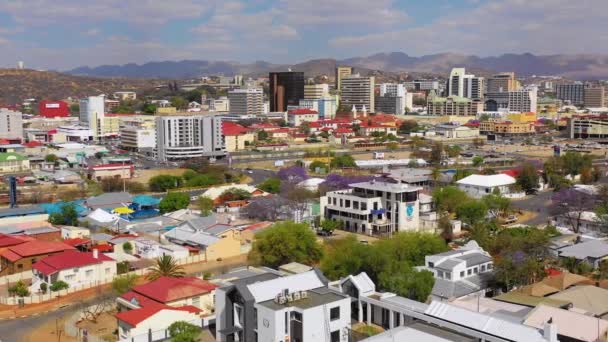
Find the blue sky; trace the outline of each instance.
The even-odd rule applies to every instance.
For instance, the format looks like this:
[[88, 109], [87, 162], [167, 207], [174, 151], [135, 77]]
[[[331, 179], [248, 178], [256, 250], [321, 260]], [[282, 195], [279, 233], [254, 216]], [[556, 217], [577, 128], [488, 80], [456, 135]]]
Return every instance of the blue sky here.
[[568, 54], [608, 52], [608, 1], [604, 0], [292, 0], [164, 0], [1, 0], [0, 8], [0, 67], [12, 67], [21, 59], [31, 68], [63, 70], [84, 65], [121, 64], [165, 60], [198, 59], [248, 62], [262, 60], [279, 63], [295, 63], [314, 58], [344, 58], [369, 55], [379, 52], [402, 51], [414, 56], [446, 52], [492, 56], [507, 53]]

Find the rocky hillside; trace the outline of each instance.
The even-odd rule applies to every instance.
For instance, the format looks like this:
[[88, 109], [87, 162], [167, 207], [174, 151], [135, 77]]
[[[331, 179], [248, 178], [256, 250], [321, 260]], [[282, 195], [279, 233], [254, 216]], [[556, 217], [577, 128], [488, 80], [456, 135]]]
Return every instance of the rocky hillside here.
[[29, 98], [58, 100], [70, 97], [82, 97], [92, 95], [106, 94], [122, 90], [132, 90], [139, 91], [151, 88], [164, 82], [155, 80], [117, 78], [98, 78], [83, 76], [75, 76], [63, 73], [31, 70], [5, 69], [0, 69], [0, 104], [12, 104], [19, 103], [23, 100]]

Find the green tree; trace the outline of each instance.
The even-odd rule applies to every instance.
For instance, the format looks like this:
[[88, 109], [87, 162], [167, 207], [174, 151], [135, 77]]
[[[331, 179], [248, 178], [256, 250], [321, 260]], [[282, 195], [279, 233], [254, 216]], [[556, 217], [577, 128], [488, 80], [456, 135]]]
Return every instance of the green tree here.
[[399, 133], [402, 134], [408, 134], [412, 132], [416, 132], [419, 128], [419, 126], [417, 122], [413, 120], [407, 120], [403, 121], [399, 128]]
[[334, 219], [330, 220], [323, 220], [320, 225], [321, 230], [328, 233], [332, 233], [333, 231], [337, 229], [341, 229], [343, 226], [343, 222], [338, 220], [332, 220]]
[[79, 116], [80, 111], [80, 107], [79, 103], [72, 103], [69, 108], [71, 116]]
[[157, 110], [157, 105], [147, 102], [145, 102], [142, 107], [142, 112], [145, 114], [155, 114]]
[[69, 284], [64, 281], [60, 280], [57, 281], [51, 284], [50, 289], [51, 291], [55, 292], [70, 288], [69, 287]]
[[477, 201], [473, 200], [462, 204], [456, 208], [456, 214], [458, 219], [465, 223], [469, 225], [473, 225], [482, 222], [486, 218], [488, 211], [486, 204], [482, 201]]
[[356, 167], [356, 164], [354, 159], [350, 154], [346, 154], [341, 156], [337, 156], [333, 158], [330, 164], [332, 168], [341, 168], [352, 167]]
[[220, 194], [219, 199], [222, 201], [227, 201], [246, 200], [251, 198], [251, 193], [243, 189], [237, 188], [229, 188]]
[[44, 282], [40, 284], [40, 291], [44, 294], [46, 294], [48, 290], [48, 286], [46, 282], [45, 284]]
[[489, 212], [495, 217], [506, 216], [511, 208], [511, 200], [499, 194], [490, 194], [483, 197], [482, 200], [485, 204]]
[[271, 177], [269, 178], [268, 178], [257, 186], [260, 190], [262, 190], [266, 192], [275, 194], [280, 192], [281, 181], [279, 178], [275, 177]]
[[56, 225], [63, 225], [76, 226], [78, 223], [78, 213], [76, 210], [76, 206], [72, 203], [62, 205], [59, 212], [52, 213], [49, 217], [49, 223]]
[[476, 156], [472, 158], [472, 162], [474, 167], [477, 167], [483, 164], [484, 162], [484, 158], [480, 156]]
[[166, 213], [178, 210], [187, 208], [190, 202], [190, 195], [186, 192], [169, 192], [161, 201], [159, 204], [159, 208], [162, 213]]
[[130, 265], [128, 261], [124, 261], [122, 262], [118, 262], [117, 265], [117, 272], [118, 274], [122, 274], [126, 273], [130, 271]]
[[148, 183], [150, 190], [156, 192], [164, 192], [171, 189], [179, 188], [183, 183], [182, 177], [170, 175], [159, 175], [151, 178]]
[[317, 263], [320, 259], [322, 255], [322, 248], [318, 243], [315, 235], [307, 224], [299, 224], [288, 221], [276, 223], [273, 226], [257, 235], [254, 241], [249, 257], [254, 263], [274, 268], [290, 262], [297, 262], [311, 265]]
[[45, 156], [45, 161], [50, 163], [53, 162], [57, 162], [59, 158], [54, 154], [49, 154]]
[[527, 163], [523, 165], [521, 170], [516, 179], [517, 183], [524, 191], [529, 192], [538, 189], [539, 180], [539, 176], [535, 166], [531, 163]]
[[129, 242], [125, 242], [122, 246], [124, 252], [128, 254], [132, 254], [133, 250], [133, 245]]
[[438, 165], [441, 163], [444, 153], [444, 148], [442, 143], [440, 142], [436, 142], [431, 146], [430, 160], [433, 165]]
[[208, 197], [204, 196], [200, 196], [202, 197], [199, 197], [198, 202], [199, 209], [201, 212], [201, 216], [206, 217], [211, 215], [214, 208], [214, 204], [213, 200]]
[[386, 269], [379, 274], [378, 280], [379, 286], [389, 291], [398, 295], [422, 302], [426, 302], [432, 291], [435, 279], [432, 272], [428, 271], [416, 271], [406, 262], [391, 262]]
[[327, 171], [328, 169], [327, 164], [322, 162], [323, 161], [314, 160], [316, 161], [311, 162], [310, 166], [309, 164], [309, 169], [311, 172], [315, 172], [316, 168]]
[[169, 326], [169, 333], [172, 342], [196, 342], [200, 340], [199, 337], [201, 330], [198, 326], [192, 324], [184, 321], [176, 321]]
[[134, 287], [137, 280], [137, 276], [133, 274], [126, 275], [113, 278], [112, 283], [112, 289], [117, 295], [121, 295], [129, 291]]
[[28, 287], [22, 280], [19, 280], [18, 282], [8, 288], [8, 291], [11, 296], [17, 296], [22, 297], [29, 296], [30, 294]]
[[446, 187], [438, 188], [433, 191], [432, 196], [435, 204], [438, 209], [452, 213], [455, 213], [457, 208], [461, 205], [469, 201], [470, 199], [466, 193], [457, 187], [453, 186], [448, 186]]
[[162, 277], [180, 278], [185, 276], [184, 270], [182, 266], [178, 265], [175, 259], [169, 255], [164, 255], [156, 259], [156, 263], [150, 270], [146, 277], [148, 280], [152, 281]]
[[187, 108], [188, 106], [188, 102], [184, 97], [178, 96], [174, 96], [176, 97], [171, 98], [171, 106], [176, 108], [179, 110], [183, 110]]
[[269, 134], [265, 131], [264, 130], [260, 130], [257, 135], [257, 139], [261, 141], [264, 141], [268, 139], [269, 138]]
[[397, 142], [391, 141], [393, 142], [389, 142], [386, 146], [389, 150], [394, 151], [398, 149], [399, 148], [399, 144]]

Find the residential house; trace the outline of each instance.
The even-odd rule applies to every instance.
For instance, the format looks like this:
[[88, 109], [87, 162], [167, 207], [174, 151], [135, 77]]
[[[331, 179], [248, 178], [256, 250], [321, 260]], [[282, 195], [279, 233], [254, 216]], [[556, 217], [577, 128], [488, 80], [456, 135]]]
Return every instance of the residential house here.
[[516, 196], [518, 194], [511, 190], [511, 186], [516, 183], [516, 179], [505, 174], [496, 174], [494, 175], [471, 175], [456, 182], [459, 188], [464, 191], [470, 196], [474, 198], [481, 198], [486, 195], [495, 193], [496, 191], [506, 197]]
[[432, 298], [436, 300], [452, 300], [469, 295], [477, 293], [484, 295], [489, 289], [489, 282], [493, 277], [493, 261], [491, 256], [485, 251], [474, 241], [470, 241], [465, 245], [457, 249], [435, 255], [425, 256], [425, 269], [433, 273], [435, 281], [431, 294]]
[[[591, 211], [571, 211], [556, 216], [553, 218], [553, 222], [556, 227], [572, 230], [576, 226], [581, 234], [593, 235], [603, 235], [605, 226], [603, 221], [599, 218], [595, 212]], [[564, 207], [564, 211], [569, 208]]]
[[30, 172], [30, 163], [28, 158], [20, 154], [12, 152], [8, 152], [4, 153], [0, 153], [0, 173], [11, 173]]
[[228, 121], [222, 121], [222, 133], [224, 137], [226, 149], [228, 152], [232, 152], [244, 150], [248, 145], [252, 144], [255, 140], [256, 135], [255, 135], [253, 130], [248, 129], [237, 123], [232, 122]]
[[127, 192], [113, 192], [109, 193], [105, 193], [97, 196], [90, 197], [83, 203], [86, 207], [92, 210], [98, 209], [98, 208], [111, 210], [120, 207], [126, 206], [131, 203], [133, 199], [131, 195]]
[[241, 190], [249, 193], [251, 197], [265, 196], [269, 194], [251, 185], [245, 184], [230, 184], [228, 185], [218, 186], [212, 187], [205, 191], [202, 196], [209, 198], [214, 201], [214, 205], [218, 205], [222, 204], [223, 200], [221, 197], [222, 194], [228, 190], [235, 189]]
[[20, 235], [15, 235], [1, 234], [0, 232], [0, 253], [9, 248], [15, 246], [34, 240], [35, 239], [28, 236]]
[[209, 219], [203, 217], [183, 222], [175, 228], [167, 232], [162, 235], [164, 239], [172, 243], [187, 247], [192, 252], [204, 255], [206, 260], [219, 260], [236, 256], [241, 255], [241, 242], [240, 231], [237, 227], [225, 224], [215, 223], [211, 223]]
[[604, 341], [608, 330], [608, 321], [598, 318], [573, 311], [563, 309], [541, 304], [531, 311], [526, 318], [523, 323], [528, 326], [541, 329], [548, 321], [557, 326], [556, 336], [559, 341], [585, 341], [589, 342]]
[[89, 166], [87, 175], [88, 179], [100, 181], [104, 178], [130, 179], [134, 176], [135, 170], [134, 165], [124, 164], [99, 164], [101, 165]]
[[266, 273], [245, 276], [238, 279], [232, 279], [216, 291], [216, 339], [221, 342], [228, 341], [329, 341], [333, 342], [348, 341], [351, 317], [349, 297], [327, 287], [327, 279], [317, 270], [283, 276], [271, 270]]
[[576, 285], [578, 286], [573, 286], [558, 293], [548, 296], [548, 298], [569, 302], [572, 306], [571, 310], [587, 315], [602, 318], [608, 317], [608, 290], [603, 288], [591, 285]]
[[46, 257], [66, 251], [71, 250], [75, 250], [75, 248], [69, 245], [59, 242], [52, 242], [36, 240], [32, 240], [15, 246], [9, 247], [0, 254], [0, 276], [8, 275], [32, 270], [32, 266], [38, 261]]
[[66, 226], [61, 226], [61, 238], [64, 239], [86, 238], [90, 237], [90, 231], [89, 229], [84, 227]]
[[168, 334], [167, 330], [172, 323], [182, 321], [202, 327], [201, 310], [193, 306], [172, 307], [158, 304], [128, 311], [119, 312], [115, 316], [117, 320], [118, 328], [118, 336], [121, 341], [163, 341]]
[[156, 280], [145, 284], [136, 286], [130, 291], [117, 298], [117, 302], [121, 311], [133, 310], [152, 306], [165, 305], [176, 308], [188, 305], [193, 306], [200, 310], [204, 315], [208, 315], [214, 312], [214, 297], [217, 286], [207, 281], [194, 277], [185, 277], [179, 278], [165, 277], [161, 277]]
[[166, 255], [170, 256], [175, 260], [183, 259], [189, 256], [189, 250], [186, 248], [178, 245], [170, 244], [162, 244], [156, 241], [143, 237], [138, 237], [131, 241], [134, 246], [134, 254], [135, 254], [143, 258], [151, 259], [155, 259]]
[[0, 209], [0, 226], [28, 223], [39, 225], [46, 223], [48, 220], [49, 214], [40, 206], [22, 206], [15, 208], [6, 208]]
[[69, 250], [46, 257], [33, 264], [34, 279], [31, 287], [34, 291], [40, 289], [40, 285], [44, 283], [49, 287], [54, 283], [58, 281], [64, 281], [72, 288], [85, 285], [96, 285], [109, 282], [117, 275], [117, 270], [116, 261], [109, 257], [94, 250], [91, 252], [82, 252], [73, 250]]
[[608, 258], [608, 242], [601, 240], [588, 240], [561, 248], [556, 250], [559, 258], [574, 258], [579, 261], [586, 262], [594, 268], [598, 269], [600, 262]]

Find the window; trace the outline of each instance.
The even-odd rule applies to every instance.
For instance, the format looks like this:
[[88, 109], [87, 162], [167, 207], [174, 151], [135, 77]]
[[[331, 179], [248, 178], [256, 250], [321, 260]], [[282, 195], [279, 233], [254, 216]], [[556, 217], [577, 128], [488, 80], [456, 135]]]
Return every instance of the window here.
[[493, 268], [493, 264], [488, 264], [487, 266], [487, 270], [491, 270]]
[[481, 269], [480, 267], [481, 272], [484, 272], [486, 267], [485, 265], [481, 265]]
[[463, 270], [462, 272], [461, 270], [460, 275], [461, 278], [465, 276], [465, 272]]
[[107, 268], [106, 267], [105, 272], [106, 275], [111, 273], [111, 268]]
[[353, 201], [353, 209], [357, 209], [358, 211], [359, 207], [359, 202], [355, 201]]
[[443, 278], [444, 276], [444, 275], [443, 271], [439, 271], [438, 269], [437, 273], [437, 277], [439, 278]]
[[86, 271], [85, 272], [85, 276], [88, 278], [92, 277], [93, 273], [93, 270], [88, 270]]
[[367, 204], [366, 202], [362, 202], [361, 205], [361, 210], [367, 210]]
[[330, 342], [340, 342], [340, 330], [336, 330], [336, 331], [331, 332], [330, 337]]
[[467, 275], [471, 275], [472, 274], [472, 270], [470, 269], [467, 270]]
[[341, 199], [339, 200], [340, 206], [341, 207], [343, 207], [343, 199]]
[[287, 336], [288, 332], [288, 328], [289, 324], [288, 317], [289, 319], [288, 314], [288, 312], [286, 311], [284, 315], [284, 331]]
[[192, 300], [192, 305], [195, 307], [200, 308], [200, 297], [194, 297]]
[[350, 200], [345, 200], [345, 208], [350, 208]]
[[478, 267], [475, 267], [473, 270], [474, 274], [480, 273], [478, 271]]
[[428, 267], [430, 268], [434, 268], [434, 263], [432, 262], [428, 262]]
[[73, 274], [71, 275], [67, 275], [65, 276], [65, 280], [70, 281], [74, 279], [75, 277], [75, 275]]
[[330, 309], [330, 320], [332, 321], [336, 320], [340, 318], [340, 307], [335, 307]]
[[451, 280], [451, 272], [445, 272], [445, 279]]

